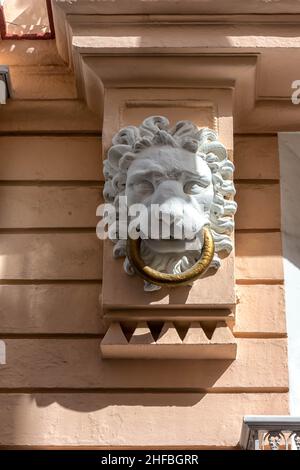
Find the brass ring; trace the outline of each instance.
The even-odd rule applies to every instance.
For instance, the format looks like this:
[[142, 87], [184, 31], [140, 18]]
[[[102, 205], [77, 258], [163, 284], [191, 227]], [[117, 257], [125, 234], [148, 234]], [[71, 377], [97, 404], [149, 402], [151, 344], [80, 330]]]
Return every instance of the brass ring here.
[[140, 249], [141, 239], [139, 238], [135, 240], [129, 238], [127, 242], [127, 255], [135, 271], [139, 275], [145, 280], [155, 285], [173, 287], [189, 284], [190, 283], [202, 275], [209, 267], [214, 255], [214, 241], [210, 230], [207, 226], [203, 228], [204, 242], [200, 259], [192, 267], [180, 274], [173, 274], [163, 273], [152, 268], [146, 264], [140, 255]]

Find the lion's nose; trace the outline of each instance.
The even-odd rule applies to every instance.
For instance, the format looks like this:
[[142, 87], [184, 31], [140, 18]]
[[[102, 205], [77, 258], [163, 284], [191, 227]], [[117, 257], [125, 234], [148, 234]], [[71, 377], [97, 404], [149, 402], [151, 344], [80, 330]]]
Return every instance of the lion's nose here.
[[199, 228], [193, 217], [194, 214], [190, 214], [189, 211], [185, 210], [184, 205], [180, 200], [173, 198], [160, 206], [159, 219], [162, 223], [163, 230], [168, 230], [171, 239], [175, 238], [178, 239], [192, 239], [196, 234]]
[[152, 203], [159, 205], [159, 220], [168, 220], [169, 224], [177, 224], [182, 222], [185, 200], [185, 195], [183, 191], [182, 185], [180, 182], [173, 180], [168, 180], [160, 183], [155, 192], [153, 196]]
[[184, 207], [182, 201], [178, 198], [169, 198], [167, 201], [160, 205], [159, 210], [159, 219], [161, 220], [166, 216], [170, 217], [170, 222], [173, 223], [179, 222], [183, 219], [184, 211]]
[[174, 180], [167, 180], [161, 182], [156, 189], [152, 199], [152, 203], [162, 205], [166, 204], [172, 199], [185, 199], [186, 196], [183, 190], [182, 184], [178, 181]]

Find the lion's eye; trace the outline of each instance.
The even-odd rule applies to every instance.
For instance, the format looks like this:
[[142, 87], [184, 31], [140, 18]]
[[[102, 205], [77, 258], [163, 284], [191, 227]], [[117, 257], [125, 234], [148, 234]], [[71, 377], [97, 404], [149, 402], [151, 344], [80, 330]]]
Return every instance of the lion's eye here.
[[146, 196], [152, 194], [154, 190], [153, 184], [149, 181], [145, 180], [143, 180], [133, 184], [133, 188], [135, 192], [139, 193], [143, 196]]
[[207, 187], [208, 184], [204, 181], [202, 182], [204, 183], [197, 181], [190, 181], [185, 184], [183, 189], [186, 194], [192, 194], [190, 195], [197, 194], [204, 188]]

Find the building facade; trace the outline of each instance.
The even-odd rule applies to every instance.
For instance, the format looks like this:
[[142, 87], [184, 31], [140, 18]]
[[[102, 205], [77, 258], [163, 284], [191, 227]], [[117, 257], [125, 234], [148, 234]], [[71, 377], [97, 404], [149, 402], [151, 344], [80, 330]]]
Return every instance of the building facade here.
[[[0, 326], [1, 341], [0, 389], [0, 445], [4, 448], [89, 447], [97, 448], [178, 447], [206, 449], [241, 449], [241, 433], [245, 415], [285, 416], [298, 413], [297, 381], [297, 329], [298, 252], [296, 222], [297, 179], [300, 105], [297, 101], [300, 84], [299, 47], [300, 4], [296, 1], [158, 1], [52, 0], [43, 11], [48, 24], [21, 39], [19, 29], [4, 33], [0, 42], [0, 64], [9, 68], [9, 83], [6, 103], [0, 106], [0, 195], [1, 292]], [[165, 288], [155, 292], [144, 292], [142, 281], [123, 272], [123, 260], [113, 259], [111, 242], [96, 237], [97, 208], [101, 202], [105, 177], [101, 169], [116, 132], [129, 125], [138, 126], [149, 116], [165, 115], [173, 126], [177, 121], [191, 121], [200, 128], [213, 128], [235, 167], [234, 178], [237, 207], [232, 251], [215, 274], [196, 281], [192, 287]], [[288, 365], [285, 292], [291, 317], [287, 317], [291, 335]], [[297, 430], [294, 422], [283, 429]], [[289, 370], [292, 389], [289, 396]], [[284, 255], [281, 229], [284, 233]]]

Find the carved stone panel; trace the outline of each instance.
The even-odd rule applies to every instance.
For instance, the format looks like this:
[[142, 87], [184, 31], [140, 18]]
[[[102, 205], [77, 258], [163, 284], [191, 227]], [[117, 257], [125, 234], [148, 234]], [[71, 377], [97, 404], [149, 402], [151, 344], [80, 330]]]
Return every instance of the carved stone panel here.
[[[188, 161], [195, 166], [196, 158], [192, 146], [202, 149], [205, 159], [200, 159], [201, 166], [194, 173], [198, 175], [207, 172], [209, 180], [207, 191], [212, 193], [212, 198], [204, 198], [209, 208], [202, 214], [206, 221], [196, 218], [200, 231], [207, 222], [213, 231], [215, 226], [215, 255], [210, 264], [218, 269], [209, 269], [198, 279], [191, 284], [174, 288], [167, 286], [154, 291], [150, 282], [143, 287], [143, 280], [138, 276], [129, 276], [125, 271], [130, 272], [130, 264], [128, 260], [123, 270], [124, 257], [117, 258], [116, 254], [126, 255], [125, 243], [119, 243], [115, 250], [110, 240], [105, 241], [103, 265], [103, 294], [102, 298], [105, 315], [109, 317], [113, 310], [150, 308], [196, 308], [200, 309], [215, 308], [232, 310], [235, 304], [234, 283], [234, 242], [232, 234], [233, 224], [232, 216], [235, 210], [235, 203], [231, 200], [234, 190], [232, 182], [232, 127], [231, 90], [193, 89], [137, 89], [106, 89], [103, 135], [104, 158], [107, 158], [106, 167], [109, 175], [111, 164], [122, 159], [124, 181], [118, 183], [126, 186], [127, 176], [134, 180], [140, 169], [135, 167], [147, 162], [155, 163], [161, 153], [166, 153], [159, 161], [169, 162], [173, 158], [173, 167], [180, 166], [188, 171]], [[211, 208], [218, 198], [216, 188], [220, 186], [221, 181], [216, 174], [214, 164], [223, 161], [225, 167], [223, 172], [226, 190], [221, 189], [219, 202], [223, 200], [227, 208], [219, 208], [226, 218]], [[133, 137], [132, 142], [122, 140], [122, 134], [117, 132], [127, 127], [134, 132], [141, 132], [146, 135]], [[115, 166], [115, 174], [109, 176], [107, 187], [107, 199], [114, 198], [116, 194], [109, 194], [112, 178], [122, 179]], [[147, 118], [153, 114], [166, 118], [159, 123]], [[176, 273], [175, 262], [172, 268], [167, 269], [165, 265], [161, 270], [165, 272]], [[167, 186], [177, 179], [168, 178]], [[200, 200], [204, 193], [199, 186]], [[193, 124], [183, 124], [182, 121], [192, 121]], [[168, 244], [174, 240], [165, 240], [162, 244]], [[210, 153], [209, 145], [216, 147]], [[132, 166], [129, 153], [135, 162]], [[146, 158], [134, 158], [138, 154]], [[127, 156], [120, 154], [127, 150]], [[210, 127], [211, 131], [203, 130]], [[164, 171], [168, 170], [164, 164]], [[225, 224], [220, 228], [218, 224]], [[197, 260], [193, 259], [191, 265]], [[181, 267], [180, 271], [186, 270]]]

